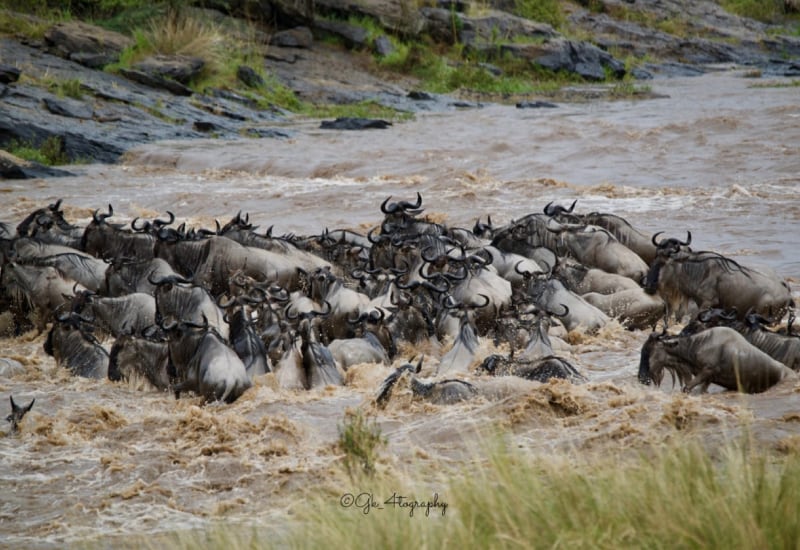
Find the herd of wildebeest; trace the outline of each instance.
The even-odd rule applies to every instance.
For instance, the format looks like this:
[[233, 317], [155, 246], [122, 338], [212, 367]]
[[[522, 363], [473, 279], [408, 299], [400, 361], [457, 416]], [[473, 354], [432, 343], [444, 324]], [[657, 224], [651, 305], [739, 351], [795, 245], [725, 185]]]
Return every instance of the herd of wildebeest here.
[[[316, 235], [273, 235], [271, 227], [261, 232], [241, 212], [213, 228], [187, 228], [170, 212], [156, 219], [116, 223], [112, 206], [95, 211], [89, 224], [80, 227], [65, 219], [60, 201], [32, 212], [16, 225], [0, 223], [1, 277], [0, 313], [10, 316], [8, 335], [49, 330], [43, 350], [75, 375], [116, 380], [142, 376], [158, 389], [199, 394], [209, 401], [233, 402], [251, 386], [254, 377], [272, 372], [282, 388], [304, 389], [345, 384], [347, 368], [359, 363], [393, 364], [401, 343], [441, 342], [445, 351], [431, 377], [421, 378], [422, 360], [411, 359], [393, 372], [378, 389], [377, 404], [387, 402], [399, 378], [406, 376], [415, 395], [438, 402], [455, 402], [476, 394], [476, 384], [454, 375], [515, 376], [544, 382], [554, 377], [580, 382], [585, 376], [558, 352], [570, 348], [561, 337], [572, 331], [595, 333], [614, 318], [629, 330], [652, 330], [641, 351], [638, 379], [644, 384], [661, 383], [665, 369], [689, 391], [699, 385], [704, 392], [711, 383], [733, 390], [759, 393], [800, 370], [800, 336], [792, 334], [793, 300], [787, 282], [770, 270], [748, 267], [715, 252], [691, 250], [691, 232], [680, 238], [644, 234], [616, 215], [595, 212], [582, 214], [569, 207], [552, 204], [500, 227], [480, 220], [471, 229], [451, 227], [424, 218], [419, 193], [414, 201], [382, 201], [382, 221], [365, 235], [349, 230], [325, 230]], [[476, 357], [482, 339], [490, 339], [508, 353]], [[12, 402], [12, 415], [24, 409]]]

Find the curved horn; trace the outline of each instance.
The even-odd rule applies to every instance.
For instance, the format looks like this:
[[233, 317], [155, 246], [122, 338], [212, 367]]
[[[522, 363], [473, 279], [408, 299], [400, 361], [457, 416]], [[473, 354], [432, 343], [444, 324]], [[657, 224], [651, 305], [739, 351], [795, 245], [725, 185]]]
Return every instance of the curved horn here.
[[228, 299], [226, 300], [226, 296], [222, 294], [217, 301], [217, 305], [222, 309], [226, 309], [229, 307], [238, 303], [237, 299], [233, 297], [227, 297]]
[[399, 206], [395, 202], [391, 206], [387, 206], [387, 204], [391, 198], [391, 196], [389, 196], [381, 203], [380, 208], [381, 212], [385, 214], [392, 214], [397, 211]]
[[477, 308], [481, 308], [485, 307], [489, 305], [491, 301], [489, 297], [487, 295], [483, 294], [478, 294], [478, 296], [483, 297], [485, 301], [484, 302], [483, 304], [472, 304], [471, 307]]
[[152, 271], [148, 276], [148, 282], [154, 285], [159, 286], [165, 284], [174, 284], [178, 283], [183, 284], [192, 284], [192, 281], [188, 280], [184, 278], [179, 275], [172, 275], [164, 276], [157, 280], [153, 280], [153, 275]]
[[657, 237], [663, 233], [665, 232], [661, 231], [656, 233], [651, 237], [651, 241], [654, 246], [658, 247], [660, 245], [659, 244], [656, 240]]
[[545, 206], [543, 211], [545, 215], [552, 216], [554, 213], [552, 208], [551, 208], [553, 204], [553, 200]]
[[408, 210], [414, 210], [420, 207], [422, 203], [422, 199], [421, 194], [417, 191], [417, 198], [415, 203], [411, 203], [407, 201], [401, 201], [398, 206], [400, 208], [405, 211]]
[[691, 232], [689, 231], [687, 231], [687, 240], [684, 242], [680, 242], [681, 245], [685, 246], [689, 246], [689, 243], [690, 245], [692, 239]]
[[135, 231], [139, 232], [143, 231], [148, 230], [151, 226], [150, 222], [144, 221], [141, 227], [136, 227], [136, 223], [139, 219], [138, 215], [137, 217], [132, 220], [130, 225], [132, 230]]
[[572, 213], [576, 205], [577, 201], [577, 199], [575, 199], [572, 204], [569, 208], [565, 210], [565, 212], [570, 213]]
[[175, 220], [175, 215], [170, 211], [165, 211], [169, 217], [168, 221], [157, 219], [153, 221], [153, 225], [159, 228], [171, 225]]

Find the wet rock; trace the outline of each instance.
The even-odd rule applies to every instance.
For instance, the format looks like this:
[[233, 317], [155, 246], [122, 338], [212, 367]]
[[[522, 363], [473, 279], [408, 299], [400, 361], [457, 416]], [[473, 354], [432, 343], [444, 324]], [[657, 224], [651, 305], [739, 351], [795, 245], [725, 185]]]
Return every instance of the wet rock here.
[[373, 50], [378, 56], [382, 57], [386, 57], [394, 53], [395, 49], [392, 43], [386, 35], [380, 35], [374, 39], [373, 44]]
[[605, 51], [587, 42], [572, 41], [560, 38], [537, 44], [503, 44], [498, 49], [501, 55], [508, 55], [530, 61], [553, 71], [564, 71], [577, 74], [586, 79], [598, 81], [606, 79], [606, 68], [610, 71], [613, 76], [620, 78], [626, 74], [624, 64]]
[[313, 43], [313, 35], [310, 29], [305, 26], [301, 26], [277, 32], [270, 38], [270, 45], [286, 48], [296, 48], [307, 49], [311, 47]]
[[182, 84], [187, 84], [201, 72], [205, 64], [204, 60], [200, 58], [178, 55], [156, 55], [137, 63], [132, 66], [134, 70], [142, 72], [152, 76], [159, 77], [172, 80]]
[[538, 101], [523, 101], [516, 103], [516, 108], [521, 109], [551, 108], [556, 108], [559, 106], [550, 102], [536, 100]]
[[86, 120], [92, 118], [94, 113], [93, 108], [85, 102], [65, 98], [63, 99], [59, 98], [45, 97], [42, 102], [50, 113], [61, 116]]
[[248, 128], [245, 132], [245, 136], [256, 138], [281, 138], [286, 139], [291, 138], [293, 134], [285, 131], [271, 128]]
[[17, 68], [13, 66], [8, 65], [0, 64], [0, 84], [8, 84], [16, 82], [19, 78], [22, 72]]
[[251, 88], [258, 88], [264, 85], [265, 83], [262, 77], [251, 67], [244, 65], [240, 65], [237, 69], [237, 79], [245, 85]]
[[176, 81], [159, 76], [132, 69], [120, 69], [120, 74], [133, 81], [153, 88], [166, 90], [176, 95], [183, 96], [189, 96], [193, 94], [192, 90], [186, 86]]
[[323, 129], [348, 130], [383, 129], [390, 127], [393, 123], [380, 119], [372, 119], [353, 117], [340, 117], [332, 121], [322, 121], [320, 128]]
[[54, 177], [67, 176], [73, 176], [70, 172], [49, 167], [19, 158], [3, 150], [0, 150], [0, 179], [24, 179]]
[[315, 30], [341, 38], [349, 49], [362, 49], [367, 47], [369, 35], [366, 29], [360, 26], [341, 21], [321, 20], [317, 20], [314, 24]]
[[[69, 59], [78, 54], [102, 54], [116, 62], [121, 51], [134, 43], [131, 39], [124, 35], [87, 23], [76, 21], [58, 23], [46, 31], [44, 38], [47, 45], [56, 53], [62, 57]], [[79, 55], [78, 59], [82, 59]]]

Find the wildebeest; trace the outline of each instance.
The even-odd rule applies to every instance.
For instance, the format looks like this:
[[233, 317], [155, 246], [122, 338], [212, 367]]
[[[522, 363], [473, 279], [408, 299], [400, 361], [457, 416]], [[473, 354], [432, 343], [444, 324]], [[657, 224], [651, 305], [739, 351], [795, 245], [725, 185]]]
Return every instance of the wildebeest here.
[[18, 432], [18, 426], [25, 414], [31, 410], [35, 401], [34, 397], [29, 404], [24, 406], [20, 406], [16, 404], [12, 396], [10, 396], [10, 401], [12, 410], [11, 414], [6, 417], [6, 421], [11, 423], [11, 427], [10, 431], [12, 434]]
[[162, 325], [169, 338], [169, 354], [170, 362], [175, 371], [178, 382], [173, 388], [178, 396], [182, 391], [191, 391], [201, 396], [207, 401], [223, 401], [230, 404], [237, 399], [252, 385], [243, 363], [236, 353], [225, 343], [225, 339], [204, 318], [204, 324], [200, 325], [183, 321], [179, 322], [173, 321]]
[[138, 333], [153, 325], [156, 321], [156, 301], [154, 297], [148, 294], [140, 293], [132, 293], [117, 297], [109, 297], [99, 296], [92, 292], [86, 290], [76, 292], [72, 302], [72, 311], [92, 319], [97, 328], [116, 337], [124, 333]]
[[[782, 316], [794, 303], [787, 283], [770, 270], [745, 267], [733, 260], [717, 253], [704, 251], [698, 252], [687, 250], [685, 246], [669, 246], [663, 241], [658, 244], [658, 253], [647, 274], [644, 285], [645, 290], [650, 294], [658, 293], [667, 303], [671, 314], [682, 315], [689, 300], [694, 301], [700, 310], [715, 307], [729, 310], [736, 309], [741, 317], [750, 310], [767, 316]], [[690, 239], [680, 245], [688, 245]]]
[[618, 320], [628, 329], [635, 330], [650, 328], [654, 329], [659, 320], [665, 317], [666, 306], [663, 300], [658, 296], [649, 294], [639, 287], [609, 294], [589, 293], [582, 295], [582, 298], [609, 316]]
[[158, 338], [149, 334], [145, 331], [143, 335], [125, 334], [115, 339], [110, 351], [108, 377], [111, 381], [129, 380], [138, 374], [159, 390], [169, 390], [176, 382], [174, 375], [170, 375], [169, 364], [169, 348], [165, 337]]
[[75, 375], [90, 378], [102, 379], [108, 376], [109, 355], [92, 334], [93, 327], [90, 320], [75, 313], [59, 313], [56, 318], [44, 344], [44, 351], [55, 358], [57, 365], [67, 368]]
[[10, 308], [14, 316], [18, 335], [26, 323], [27, 316], [32, 313], [35, 317], [35, 326], [38, 333], [42, 333], [58, 308], [62, 307], [72, 299], [75, 291], [85, 290], [74, 281], [66, 279], [54, 268], [49, 266], [30, 266], [9, 262], [2, 266], [2, 273], [0, 277], [4, 290], [11, 303]]
[[385, 406], [399, 380], [405, 375], [410, 377], [410, 388], [415, 397], [419, 397], [437, 404], [450, 404], [473, 398], [478, 392], [474, 385], [467, 381], [456, 379], [451, 379], [428, 381], [419, 378], [415, 375], [420, 373], [424, 357], [421, 357], [416, 366], [407, 363], [398, 368], [383, 381], [379, 389], [376, 399], [376, 404], [381, 407]]
[[651, 381], [660, 386], [664, 370], [668, 370], [683, 383], [683, 392], [689, 392], [698, 385], [704, 393], [712, 382], [729, 390], [738, 390], [748, 393], [756, 393], [764, 391], [786, 378], [797, 378], [796, 373], [752, 345], [739, 333], [729, 327], [715, 327], [689, 336], [672, 336], [665, 333], [652, 333], [641, 350], [638, 378], [643, 383], [648, 385]]

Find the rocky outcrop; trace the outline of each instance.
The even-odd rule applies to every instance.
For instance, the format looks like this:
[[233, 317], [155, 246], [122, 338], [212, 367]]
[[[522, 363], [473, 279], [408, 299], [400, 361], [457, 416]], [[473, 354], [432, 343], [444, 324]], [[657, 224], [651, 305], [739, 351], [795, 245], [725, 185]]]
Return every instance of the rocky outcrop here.
[[51, 177], [72, 176], [70, 172], [45, 166], [40, 164], [22, 159], [10, 154], [6, 151], [0, 149], [0, 179], [25, 179]]
[[77, 62], [92, 68], [98, 68], [110, 63], [117, 61], [122, 50], [132, 45], [133, 41], [127, 36], [86, 23], [77, 21], [56, 24], [46, 31], [44, 38], [52, 53]]

